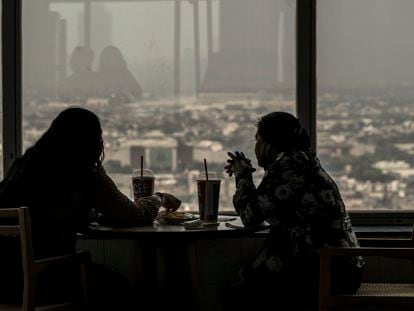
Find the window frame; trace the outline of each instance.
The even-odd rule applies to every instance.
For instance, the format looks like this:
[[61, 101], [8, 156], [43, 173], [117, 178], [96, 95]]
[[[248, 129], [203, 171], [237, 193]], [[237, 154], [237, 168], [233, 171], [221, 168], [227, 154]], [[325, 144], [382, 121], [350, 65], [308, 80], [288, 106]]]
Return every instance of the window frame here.
[[13, 161], [22, 153], [22, 4], [21, 0], [2, 0], [2, 59], [3, 77], [2, 81], [3, 91], [3, 100], [2, 104], [3, 114], [3, 127], [2, 131], [3, 139], [3, 171], [5, 176]]
[[[15, 158], [22, 154], [22, 22], [22, 0], [2, 0], [2, 28], [3, 98], [3, 169], [5, 175]], [[297, 116], [310, 135], [313, 148], [317, 148], [316, 142], [317, 81], [317, 74], [316, 70], [317, 54], [316, 38], [317, 32], [317, 0], [296, 0], [296, 106]], [[405, 224], [414, 222], [414, 212], [395, 212], [349, 211], [350, 216], [358, 223], [363, 224]], [[93, 0], [78, 0], [86, 5]]]

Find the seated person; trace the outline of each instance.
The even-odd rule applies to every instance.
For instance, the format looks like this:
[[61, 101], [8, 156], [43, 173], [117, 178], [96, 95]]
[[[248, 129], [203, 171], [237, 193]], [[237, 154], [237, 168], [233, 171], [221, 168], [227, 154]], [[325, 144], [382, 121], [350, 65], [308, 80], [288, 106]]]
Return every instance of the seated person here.
[[59, 86], [59, 96], [62, 100], [75, 101], [87, 101], [88, 99], [97, 95], [97, 74], [92, 69], [92, 65], [94, 57], [94, 53], [90, 48], [79, 46], [75, 47], [71, 56], [70, 65], [72, 72], [70, 76], [63, 80]]
[[[230, 300], [233, 307], [241, 309], [248, 307], [254, 309], [266, 308], [270, 310], [276, 306], [289, 306], [289, 310], [318, 310], [319, 249], [323, 247], [359, 247], [349, 217], [337, 186], [333, 180], [323, 168], [310, 145], [310, 139], [304, 128], [300, 124], [297, 118], [285, 112], [275, 112], [264, 116], [258, 121], [256, 137], [255, 153], [260, 167], [264, 168], [265, 174], [259, 186], [255, 187], [252, 176], [253, 168], [250, 161], [241, 152], [229, 153], [230, 158], [225, 168], [230, 176], [234, 174], [236, 181], [236, 191], [233, 198], [234, 206], [245, 226], [257, 226], [265, 220], [272, 226], [263, 246], [255, 258], [248, 262], [240, 272], [241, 281], [232, 288], [230, 296], [237, 295]], [[333, 291], [344, 293], [355, 293], [359, 287], [362, 279], [363, 260], [360, 256], [355, 258], [340, 258], [333, 264]]]
[[106, 46], [103, 50], [100, 56], [99, 65], [99, 70], [97, 74], [98, 95], [105, 98], [109, 98], [111, 102], [118, 103], [127, 103], [137, 101], [142, 99], [142, 88], [135, 78], [129, 70], [126, 62], [119, 48], [112, 46]]
[[[20, 157], [16, 159], [5, 177], [0, 183], [0, 208], [15, 208], [25, 206], [29, 207], [32, 225], [34, 255], [35, 259], [74, 253], [78, 233], [85, 230], [92, 221], [96, 221], [103, 225], [123, 227], [148, 225], [154, 221], [161, 206], [174, 211], [179, 207], [180, 201], [172, 195], [165, 193], [158, 193], [154, 196], [141, 198], [136, 204], [118, 190], [115, 184], [106, 173], [102, 165], [104, 157], [104, 145], [100, 121], [94, 113], [82, 108], [68, 108], [59, 114], [41, 138]], [[117, 293], [125, 296], [128, 291], [120, 282], [121, 278], [97, 265], [91, 265], [88, 270], [91, 299], [108, 307], [112, 301], [119, 308], [121, 301], [127, 302], [131, 297], [116, 298]], [[4, 264], [4, 255], [0, 257], [0, 299], [12, 298], [21, 299], [22, 277], [19, 246], [9, 241], [1, 241], [2, 251], [6, 248], [11, 252], [16, 253], [16, 258]], [[52, 279], [57, 276], [47, 273], [43, 276], [39, 275], [39, 279]], [[52, 287], [45, 288], [44, 294], [58, 289], [54, 283]], [[40, 297], [42, 293], [40, 285], [39, 292]], [[54, 295], [47, 295], [46, 300]]]

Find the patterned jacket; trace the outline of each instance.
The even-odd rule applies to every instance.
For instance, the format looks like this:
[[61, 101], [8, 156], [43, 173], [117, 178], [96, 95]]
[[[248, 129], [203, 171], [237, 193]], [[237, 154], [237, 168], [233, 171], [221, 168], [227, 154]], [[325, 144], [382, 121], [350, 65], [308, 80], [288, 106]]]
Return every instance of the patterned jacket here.
[[[250, 172], [242, 172], [237, 179], [237, 189], [232, 201], [245, 226], [254, 226], [266, 221], [272, 226], [264, 246], [252, 263], [252, 269], [261, 267], [276, 275], [282, 272], [285, 268], [289, 269], [300, 263], [308, 260], [318, 258], [319, 249], [326, 246], [347, 247], [359, 247], [356, 237], [352, 230], [351, 222], [337, 186], [333, 180], [321, 166], [316, 156], [310, 151], [295, 151], [287, 153], [280, 153], [266, 172], [261, 183], [256, 189]], [[349, 261], [359, 267], [363, 267], [363, 260], [360, 256]]]

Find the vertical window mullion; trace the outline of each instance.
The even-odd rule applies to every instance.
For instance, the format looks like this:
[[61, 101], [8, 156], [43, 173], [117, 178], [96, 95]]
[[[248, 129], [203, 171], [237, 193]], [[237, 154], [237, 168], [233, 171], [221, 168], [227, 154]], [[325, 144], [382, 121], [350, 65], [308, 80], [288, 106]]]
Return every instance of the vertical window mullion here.
[[4, 175], [7, 172], [15, 158], [21, 154], [22, 150], [22, 56], [22, 37], [21, 0], [2, 0], [2, 54], [3, 76], [2, 82], [3, 88], [3, 163]]
[[297, 0], [296, 33], [296, 105], [297, 115], [299, 119], [308, 132], [311, 138], [312, 147], [316, 150], [316, 62], [316, 0]]

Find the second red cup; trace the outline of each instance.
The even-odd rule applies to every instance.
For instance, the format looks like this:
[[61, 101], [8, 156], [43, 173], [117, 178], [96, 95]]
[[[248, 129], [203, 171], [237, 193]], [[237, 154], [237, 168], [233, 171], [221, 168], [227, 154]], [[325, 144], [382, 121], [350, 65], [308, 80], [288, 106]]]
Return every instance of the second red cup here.
[[198, 204], [199, 208], [199, 216], [201, 221], [208, 222], [217, 222], [218, 218], [218, 214], [220, 193], [220, 188], [221, 180], [217, 176], [216, 172], [208, 172], [209, 178], [207, 181], [203, 171], [197, 179]]

